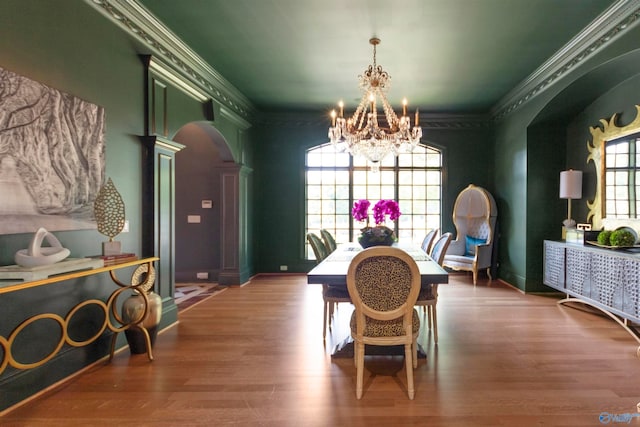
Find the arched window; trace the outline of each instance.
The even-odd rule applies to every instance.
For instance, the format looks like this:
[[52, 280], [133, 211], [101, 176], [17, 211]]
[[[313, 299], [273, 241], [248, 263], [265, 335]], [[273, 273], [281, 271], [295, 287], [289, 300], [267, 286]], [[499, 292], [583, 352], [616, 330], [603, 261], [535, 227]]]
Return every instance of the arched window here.
[[[379, 172], [371, 172], [365, 160], [346, 153], [337, 152], [330, 143], [310, 148], [306, 154], [306, 233], [311, 232], [318, 234], [320, 229], [328, 229], [335, 237], [338, 244], [356, 240], [359, 230], [365, 225], [354, 220], [351, 215], [351, 209], [355, 200], [368, 199], [374, 204], [381, 199], [392, 199], [398, 201], [402, 214], [395, 226], [395, 230], [399, 239], [420, 244], [428, 230], [441, 227], [442, 152], [430, 146], [418, 145], [411, 153], [401, 154], [396, 157], [389, 156], [382, 161]], [[309, 259], [314, 259], [313, 252], [308, 244], [305, 255]], [[386, 224], [393, 228], [392, 223]]]

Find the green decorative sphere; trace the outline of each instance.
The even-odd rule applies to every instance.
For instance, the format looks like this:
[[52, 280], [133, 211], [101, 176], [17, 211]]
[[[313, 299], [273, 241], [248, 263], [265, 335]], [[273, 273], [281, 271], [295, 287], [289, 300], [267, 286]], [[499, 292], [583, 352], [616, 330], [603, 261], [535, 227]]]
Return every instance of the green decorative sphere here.
[[598, 234], [597, 239], [598, 243], [602, 245], [610, 245], [610, 238], [612, 231], [610, 230], [603, 230]]
[[635, 243], [635, 236], [630, 232], [626, 230], [616, 230], [611, 233], [610, 240], [610, 244], [613, 246], [633, 246]]

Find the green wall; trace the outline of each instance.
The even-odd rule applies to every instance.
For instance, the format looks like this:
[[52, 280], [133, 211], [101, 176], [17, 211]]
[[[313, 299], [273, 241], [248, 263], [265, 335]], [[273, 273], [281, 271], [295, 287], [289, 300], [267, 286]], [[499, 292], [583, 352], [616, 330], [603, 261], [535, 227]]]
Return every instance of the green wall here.
[[586, 220], [585, 198], [592, 194], [595, 183], [593, 173], [585, 164], [587, 153], [588, 126], [595, 126], [599, 119], [620, 111], [628, 111], [639, 102], [637, 80], [640, 70], [637, 50], [640, 46], [640, 29], [635, 27], [617, 39], [605, 50], [589, 58], [543, 91], [538, 96], [497, 123], [495, 144], [496, 162], [495, 176], [496, 192], [501, 223], [501, 242], [499, 254], [499, 277], [527, 292], [549, 291], [542, 283], [542, 244], [544, 239], [561, 239], [561, 222], [566, 217], [567, 201], [558, 199], [559, 171], [570, 168], [585, 170], [583, 202], [573, 201], [573, 216], [579, 223]]
[[[142, 208], [144, 194], [154, 190], [144, 187], [143, 166], [145, 151], [139, 137], [145, 134], [145, 69], [141, 56], [153, 53], [105, 17], [87, 2], [76, 0], [3, 0], [0, 4], [0, 67], [104, 107], [106, 116], [106, 176], [112, 178], [123, 199], [131, 231], [117, 236], [124, 250], [141, 254], [144, 219]], [[0, 295], [0, 336], [7, 338], [19, 323], [32, 316], [42, 313], [55, 313], [64, 317], [74, 305], [87, 299], [106, 299], [116, 287], [106, 274]], [[97, 342], [86, 347], [76, 348], [63, 347], [59, 353], [42, 367], [24, 371], [7, 368], [0, 376], [0, 411], [61, 380], [107, 355], [111, 332], [105, 332]], [[14, 356], [21, 361], [41, 360], [55, 345], [57, 338], [45, 322], [39, 322], [27, 332], [20, 334]], [[169, 138], [186, 123], [205, 120], [205, 113], [201, 104], [168, 85], [168, 118]], [[249, 123], [235, 117], [233, 113], [222, 114], [220, 107], [214, 100], [214, 125], [224, 136], [236, 159], [242, 159], [246, 136], [244, 132]], [[69, 248], [74, 258], [101, 253], [101, 243], [107, 239], [95, 230], [54, 232], [64, 247]], [[0, 265], [13, 264], [14, 252], [28, 246], [32, 233], [0, 235]], [[91, 310], [79, 314], [73, 328], [75, 333], [89, 335], [100, 321]], [[172, 295], [162, 295], [165, 306], [161, 328], [178, 320]], [[245, 246], [241, 248], [243, 273], [247, 278], [252, 266], [245, 266], [251, 259], [251, 250]], [[133, 270], [128, 268], [117, 275], [126, 283]], [[124, 334], [119, 334], [117, 348], [126, 345]], [[244, 228], [251, 222], [245, 218]]]
[[[106, 112], [106, 175], [112, 178], [124, 201], [131, 231], [118, 237], [126, 251], [140, 253], [141, 203], [141, 175], [142, 151], [137, 136], [143, 133], [143, 105], [142, 64], [128, 37], [118, 31], [93, 9], [81, 2], [70, 0], [52, 2], [10, 0], [0, 3], [0, 26], [4, 35], [0, 39], [0, 66], [14, 72], [104, 107]], [[0, 299], [0, 308], [3, 318], [0, 328], [0, 335], [7, 337], [17, 324], [30, 316], [45, 312], [59, 313], [63, 317], [72, 306], [87, 298], [106, 299], [115, 286], [102, 276], [90, 279], [82, 279], [4, 295]], [[31, 394], [69, 375], [106, 354], [108, 350], [108, 334], [87, 348], [64, 348], [53, 360], [42, 367], [26, 371], [6, 370], [0, 377], [0, 409], [4, 409]], [[62, 245], [70, 249], [72, 258], [101, 253], [101, 244], [106, 238], [94, 230], [55, 232]], [[51, 349], [50, 337], [33, 327], [34, 331], [19, 338], [31, 342], [26, 351], [19, 351], [20, 360], [39, 359]], [[27, 247], [32, 234], [0, 235], [0, 265], [13, 264], [13, 254], [18, 250]], [[93, 320], [89, 312], [83, 321], [87, 323], [83, 329], [90, 330]], [[124, 345], [124, 337], [119, 337], [118, 346]]]
[[[305, 153], [308, 148], [328, 142], [327, 135], [329, 122], [322, 113], [279, 113], [265, 114], [251, 131], [251, 136], [256, 163], [254, 172], [255, 184], [254, 238], [255, 268], [257, 272], [279, 272], [279, 265], [287, 265], [290, 272], [306, 272], [314, 265], [313, 261], [304, 260], [303, 254], [305, 241], [304, 228], [304, 165]], [[458, 193], [471, 183], [493, 190], [491, 181], [493, 152], [491, 143], [492, 133], [487, 123], [463, 127], [452, 125], [448, 128], [429, 128], [428, 120], [421, 120], [424, 126], [422, 143], [431, 144], [443, 150], [444, 159], [443, 230], [456, 232], [451, 219], [453, 204]]]

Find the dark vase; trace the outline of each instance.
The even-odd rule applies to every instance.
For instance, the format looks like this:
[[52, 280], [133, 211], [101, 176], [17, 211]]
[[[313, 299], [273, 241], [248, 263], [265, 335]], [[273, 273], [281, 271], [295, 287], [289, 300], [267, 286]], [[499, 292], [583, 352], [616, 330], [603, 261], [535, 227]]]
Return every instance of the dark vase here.
[[[162, 311], [162, 300], [160, 296], [152, 291], [146, 294], [149, 305], [147, 315], [142, 321], [125, 330], [125, 335], [132, 354], [142, 354], [147, 352], [145, 337], [143, 332], [137, 325], [141, 325], [146, 329], [149, 335], [151, 346], [154, 345], [157, 334], [157, 330], [161, 319]], [[142, 296], [138, 294], [134, 294], [124, 301], [122, 309], [122, 314], [123, 320], [127, 323], [139, 319], [144, 311], [144, 300]]]
[[394, 244], [396, 240], [393, 230], [385, 226], [377, 226], [375, 227], [366, 227], [361, 230], [361, 234], [358, 240], [359, 244], [364, 248], [375, 246], [390, 246]]

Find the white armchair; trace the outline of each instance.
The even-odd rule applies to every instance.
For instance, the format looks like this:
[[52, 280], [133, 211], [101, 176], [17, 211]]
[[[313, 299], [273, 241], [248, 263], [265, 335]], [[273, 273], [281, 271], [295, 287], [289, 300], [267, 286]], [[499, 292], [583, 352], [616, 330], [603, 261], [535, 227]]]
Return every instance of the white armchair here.
[[471, 184], [458, 195], [455, 203], [453, 213], [453, 220], [457, 234], [456, 239], [450, 243], [444, 258], [443, 265], [451, 269], [459, 271], [471, 271], [473, 275], [473, 282], [476, 286], [478, 271], [486, 268], [488, 276], [491, 280], [491, 268], [494, 262], [493, 253], [497, 215], [497, 208], [494, 198], [486, 189]]

